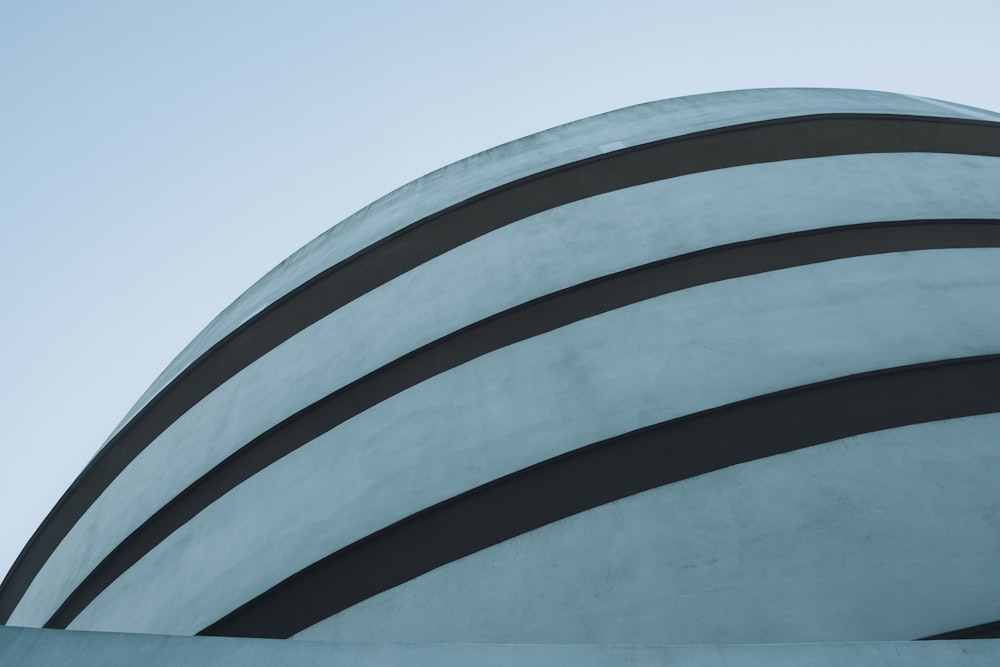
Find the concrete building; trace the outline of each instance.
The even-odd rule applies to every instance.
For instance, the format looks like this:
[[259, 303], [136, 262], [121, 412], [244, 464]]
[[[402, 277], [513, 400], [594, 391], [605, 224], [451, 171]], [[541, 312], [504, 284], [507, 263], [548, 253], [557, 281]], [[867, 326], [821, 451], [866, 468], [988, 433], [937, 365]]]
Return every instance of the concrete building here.
[[[11, 626], [135, 633], [434, 644], [454, 661], [458, 644], [629, 645], [897, 642], [929, 637], [994, 637], [1000, 626], [1000, 114], [924, 98], [852, 90], [778, 89], [729, 92], [645, 104], [585, 119], [494, 148], [418, 179], [348, 218], [280, 264], [209, 324], [142, 397], [32, 538], [0, 589], [0, 621]], [[905, 649], [931, 665], [942, 647]], [[1000, 656], [991, 640], [976, 646], [990, 660]]]

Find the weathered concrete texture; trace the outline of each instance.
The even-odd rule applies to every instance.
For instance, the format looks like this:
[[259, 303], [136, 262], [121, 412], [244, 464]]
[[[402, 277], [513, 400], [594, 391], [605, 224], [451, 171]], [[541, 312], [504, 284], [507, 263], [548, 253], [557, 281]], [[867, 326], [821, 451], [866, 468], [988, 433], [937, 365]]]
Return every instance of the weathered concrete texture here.
[[331, 641], [654, 644], [911, 640], [1000, 618], [1000, 578], [982, 575], [996, 570], [1000, 536], [995, 526], [1000, 512], [1000, 495], [990, 492], [1000, 474], [1000, 413], [889, 429], [742, 464], [644, 492], [568, 518], [468, 556], [366, 600], [302, 632], [296, 638]]
[[[900, 253], [818, 264], [701, 286], [618, 309], [498, 350], [392, 397], [273, 464], [188, 522], [112, 584], [74, 622], [73, 629], [193, 633], [315, 560], [423, 507], [549, 457], [653, 423], [785, 388], [886, 367], [995, 352], [1000, 312], [979, 306], [993, 299], [1000, 285], [996, 250], [988, 249]], [[253, 517], [254, 531], [246, 530], [246, 517]]]
[[[734, 92], [649, 103], [563, 126], [485, 152], [420, 178], [347, 219], [278, 266], [210, 324], [140, 399], [131, 425], [88, 468], [50, 517], [0, 598], [0, 622], [100, 631], [195, 634], [306, 567], [439, 503], [454, 503], [469, 514], [443, 537], [484, 535], [468, 549], [438, 554], [403, 577], [363, 552], [355, 576], [375, 582], [354, 598], [337, 601], [331, 592], [352, 590], [339, 568], [323, 586], [310, 579], [251, 628], [228, 633], [328, 641], [419, 642], [420, 647], [337, 645], [333, 658], [365, 663], [385, 658], [456, 662], [606, 659], [577, 645], [905, 640], [996, 620], [1000, 587], [992, 582], [998, 548], [997, 416], [917, 424], [1000, 409], [995, 403], [932, 417], [912, 407], [906, 419], [789, 442], [812, 449], [730, 469], [699, 467], [635, 498], [593, 495], [592, 503], [501, 534], [492, 527], [577, 493], [560, 491], [566, 459], [530, 493], [512, 492], [485, 514], [465, 493], [604, 440], [769, 394], [897, 367], [1000, 354], [1000, 228], [1000, 115], [930, 100], [864, 91], [774, 90]], [[782, 429], [786, 411], [704, 437], [677, 438], [677, 451], [705, 463], [701, 442], [738, 452], [749, 432], [763, 440]], [[425, 524], [415, 524], [384, 551], [416, 563], [415, 545], [435, 545]], [[426, 642], [536, 642], [549, 648], [445, 648]], [[987, 380], [962, 384], [989, 389], [951, 394], [957, 407], [997, 394]], [[893, 402], [898, 383], [860, 408], [871, 415]], [[841, 397], [812, 404], [837, 416], [852, 399]], [[277, 299], [284, 305], [224, 340]], [[661, 144], [657, 141], [708, 130], [706, 137]], [[135, 416], [180, 371], [184, 376]], [[310, 599], [327, 605], [298, 618]], [[593, 465], [593, 490], [605, 467]], [[699, 661], [719, 657], [702, 647]]]
[[844, 156], [745, 166], [661, 181], [598, 196], [523, 219], [422, 265], [340, 309], [273, 350], [213, 392], [164, 431], [105, 491], [57, 548], [10, 621], [41, 625], [72, 590], [116, 545], [200, 475], [262, 432], [328, 393], [433, 340], [504, 309], [587, 280], [649, 262], [728, 243], [830, 226], [912, 219], [1000, 218], [997, 159], [965, 155], [892, 154]]
[[778, 88], [730, 91], [670, 99], [641, 104], [572, 122], [504, 144], [444, 167], [403, 186], [357, 212], [294, 253], [246, 291], [209, 324], [162, 373], [121, 422], [119, 429], [176, 375], [219, 340], [286, 292], [364, 247], [429, 214], [500, 185], [557, 166], [645, 142], [744, 123], [815, 114], [895, 114], [1000, 121], [999, 113], [931, 99], [876, 91], [811, 88]]
[[0, 664], [24, 667], [50, 667], [69, 664], [78, 667], [174, 667], [247, 667], [283, 665], [289, 667], [348, 665], [353, 667], [432, 666], [523, 667], [566, 665], [581, 667], [624, 665], [635, 667], [670, 665], [725, 665], [751, 667], [871, 667], [993, 666], [1000, 663], [1000, 640], [759, 645], [618, 646], [586, 645], [410, 644], [371, 644], [190, 637], [46, 630], [0, 626]]

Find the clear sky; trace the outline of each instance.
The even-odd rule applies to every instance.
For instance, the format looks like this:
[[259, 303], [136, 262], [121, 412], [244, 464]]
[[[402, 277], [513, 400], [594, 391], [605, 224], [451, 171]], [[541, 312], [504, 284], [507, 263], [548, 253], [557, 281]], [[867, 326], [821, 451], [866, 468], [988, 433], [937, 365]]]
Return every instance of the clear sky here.
[[731, 1], [546, 0], [381, 2], [212, 0], [147, 2], [5, 0], [0, 5], [0, 341], [3, 353], [0, 377], [0, 506], [0, 574], [6, 571], [38, 524], [144, 389], [192, 337], [243, 290], [298, 247], [367, 203], [426, 172], [499, 143], [593, 114], [651, 100], [720, 90], [778, 86], [849, 87], [909, 93], [1000, 110], [1000, 0]]

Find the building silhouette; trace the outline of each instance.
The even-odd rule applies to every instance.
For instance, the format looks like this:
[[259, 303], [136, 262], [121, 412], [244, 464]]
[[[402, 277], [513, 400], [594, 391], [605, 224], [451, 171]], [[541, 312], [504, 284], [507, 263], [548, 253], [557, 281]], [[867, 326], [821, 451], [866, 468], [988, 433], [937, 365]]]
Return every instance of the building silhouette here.
[[1000, 130], [1000, 114], [913, 96], [854, 90], [776, 89], [721, 93], [643, 104], [561, 126], [475, 155], [410, 183], [338, 224], [275, 268], [209, 324], [147, 391], [34, 535], [0, 588], [0, 621], [10, 626], [114, 632], [383, 643], [592, 645], [771, 644], [993, 637], [1000, 631]]

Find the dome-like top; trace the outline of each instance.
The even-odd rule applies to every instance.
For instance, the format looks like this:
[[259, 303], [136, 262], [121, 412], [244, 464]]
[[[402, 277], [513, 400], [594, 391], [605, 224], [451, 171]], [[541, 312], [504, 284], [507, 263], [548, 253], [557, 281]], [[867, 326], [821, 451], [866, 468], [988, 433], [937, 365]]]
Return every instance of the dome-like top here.
[[927, 98], [876, 91], [811, 88], [775, 88], [719, 92], [649, 102], [589, 117], [503, 144], [444, 167], [400, 187], [332, 227], [269, 272], [214, 319], [165, 370], [123, 420], [123, 424], [197, 358], [289, 292], [381, 240], [443, 210], [510, 183], [572, 163], [633, 146], [733, 126], [803, 116], [846, 114], [906, 115], [1000, 121], [1000, 113]]
[[475, 155], [405, 185], [337, 225], [278, 266], [217, 317], [156, 380], [39, 529], [0, 588], [0, 620], [11, 624], [138, 632], [404, 641], [626, 643], [781, 642], [916, 638], [991, 623], [1000, 617], [993, 562], [999, 548], [996, 433], [1000, 422], [1000, 219], [1000, 114], [928, 99], [866, 91], [782, 89], [727, 92], [644, 104], [571, 123]]

